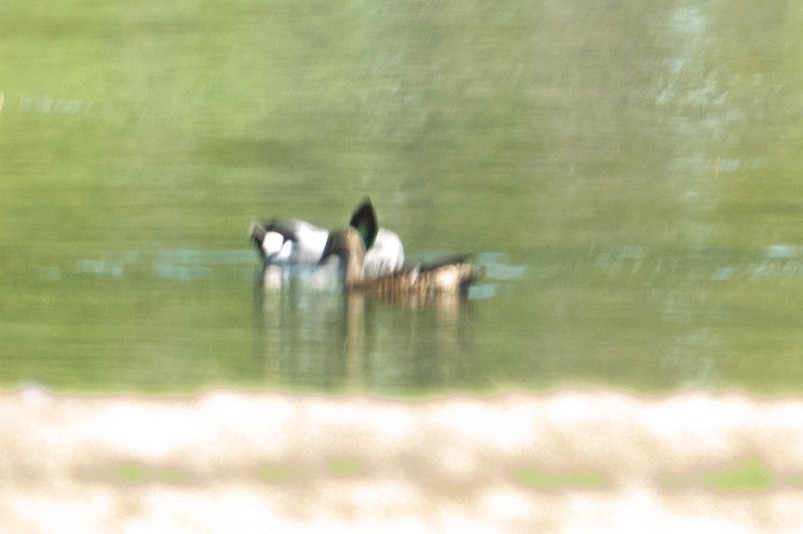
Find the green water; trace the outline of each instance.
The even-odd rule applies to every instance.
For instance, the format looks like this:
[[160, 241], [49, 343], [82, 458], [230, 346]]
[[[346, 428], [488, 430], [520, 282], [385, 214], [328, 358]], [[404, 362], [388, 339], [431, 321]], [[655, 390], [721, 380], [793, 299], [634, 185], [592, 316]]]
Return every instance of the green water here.
[[[32, 383], [67, 391], [188, 391], [217, 385], [313, 391], [425, 392], [541, 390], [567, 385], [590, 385], [656, 392], [692, 387], [798, 394], [803, 390], [803, 190], [801, 186], [803, 8], [793, 3], [689, 1], [633, 2], [374, 2], [194, 1], [124, 3], [75, 0], [44, 4], [9, 0], [0, 11], [0, 387]], [[487, 275], [466, 302], [419, 309], [348, 302], [334, 287], [300, 276], [263, 288], [257, 255], [247, 247], [251, 219], [295, 215], [328, 227], [341, 226], [364, 195], [371, 194], [382, 224], [401, 234], [410, 258], [473, 250]]]

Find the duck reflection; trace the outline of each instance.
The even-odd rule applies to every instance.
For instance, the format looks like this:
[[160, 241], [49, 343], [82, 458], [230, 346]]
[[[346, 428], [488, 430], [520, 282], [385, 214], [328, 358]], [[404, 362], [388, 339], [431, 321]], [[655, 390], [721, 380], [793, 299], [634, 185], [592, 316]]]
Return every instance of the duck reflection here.
[[264, 372], [279, 384], [330, 391], [375, 391], [394, 392], [417, 391], [449, 386], [459, 379], [460, 370], [473, 345], [469, 328], [471, 304], [462, 293], [434, 294], [383, 295], [356, 291], [344, 291], [340, 267], [336, 263], [319, 266], [266, 266], [256, 281], [254, 293], [254, 322], [255, 356]]

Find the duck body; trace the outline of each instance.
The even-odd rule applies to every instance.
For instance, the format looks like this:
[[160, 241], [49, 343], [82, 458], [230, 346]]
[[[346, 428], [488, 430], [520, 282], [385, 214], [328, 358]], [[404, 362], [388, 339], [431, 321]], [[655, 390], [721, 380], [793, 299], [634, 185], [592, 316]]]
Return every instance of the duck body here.
[[478, 279], [479, 273], [468, 260], [467, 256], [458, 256], [432, 265], [418, 265], [387, 274], [376, 276], [367, 276], [362, 264], [366, 255], [363, 236], [353, 227], [347, 229], [330, 232], [323, 255], [322, 261], [333, 255], [341, 257], [343, 264], [343, 282], [346, 290], [367, 293], [385, 299], [408, 297], [428, 297], [442, 295], [453, 295], [465, 292], [470, 284]]
[[251, 240], [266, 263], [277, 265], [300, 264], [314, 264], [319, 262], [329, 233], [325, 230], [305, 221], [299, 220], [281, 220], [275, 219], [267, 222], [255, 224], [252, 230]]
[[[312, 265], [319, 264], [323, 258], [324, 249], [329, 237], [328, 231], [306, 221], [295, 219], [276, 219], [265, 222], [253, 224], [250, 240], [257, 249], [266, 265]], [[391, 273], [400, 269], [404, 263], [404, 250], [402, 242], [397, 234], [384, 228], [378, 228], [374, 226], [365, 232], [375, 231], [375, 237], [366, 251], [363, 266], [366, 276], [373, 277]], [[368, 224], [369, 217], [375, 226], [375, 217], [370, 200], [366, 200], [355, 211], [351, 220], [360, 225]]]

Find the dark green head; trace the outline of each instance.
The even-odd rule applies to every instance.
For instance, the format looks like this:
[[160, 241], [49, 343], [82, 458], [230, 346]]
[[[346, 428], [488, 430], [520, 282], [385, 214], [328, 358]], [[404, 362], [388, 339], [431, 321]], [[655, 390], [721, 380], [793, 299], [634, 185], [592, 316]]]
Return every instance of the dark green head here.
[[367, 197], [357, 208], [354, 212], [349, 223], [349, 226], [356, 229], [362, 239], [365, 249], [369, 249], [374, 243], [378, 232], [378, 224], [375, 212], [370, 199]]

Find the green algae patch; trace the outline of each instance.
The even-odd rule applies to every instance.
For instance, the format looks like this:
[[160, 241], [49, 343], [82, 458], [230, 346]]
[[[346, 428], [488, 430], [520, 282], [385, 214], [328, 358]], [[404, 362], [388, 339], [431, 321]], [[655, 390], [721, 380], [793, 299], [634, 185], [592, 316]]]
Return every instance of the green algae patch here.
[[157, 474], [160, 481], [171, 484], [180, 484], [188, 482], [190, 479], [190, 475], [186, 472], [178, 468], [172, 467], [167, 467], [159, 470]]
[[153, 468], [146, 465], [134, 462], [125, 462], [113, 465], [102, 471], [100, 477], [104, 480], [115, 483], [135, 485], [150, 482], [161, 482], [169, 484], [180, 484], [190, 481], [190, 475], [185, 471], [175, 467]]
[[344, 457], [338, 457], [329, 459], [326, 466], [329, 473], [334, 476], [341, 477], [355, 476], [361, 474], [364, 470], [362, 465], [357, 460]]
[[590, 470], [584, 470], [562, 471], [558, 472], [541, 470], [528, 467], [519, 467], [514, 472], [514, 477], [520, 483], [538, 489], [546, 490], [569, 489], [593, 489], [602, 487], [608, 484], [608, 480], [602, 473]]
[[766, 466], [756, 459], [750, 459], [734, 466], [710, 471], [703, 475], [702, 481], [705, 486], [714, 490], [726, 492], [756, 492], [770, 490], [775, 486], [776, 481]]
[[276, 464], [264, 466], [259, 470], [259, 477], [266, 482], [277, 483], [293, 481], [299, 478], [300, 473], [297, 467], [289, 465]]
[[150, 478], [149, 471], [144, 465], [131, 462], [126, 462], [111, 467], [105, 474], [107, 479], [113, 482], [127, 484], [139, 484], [144, 482]]

